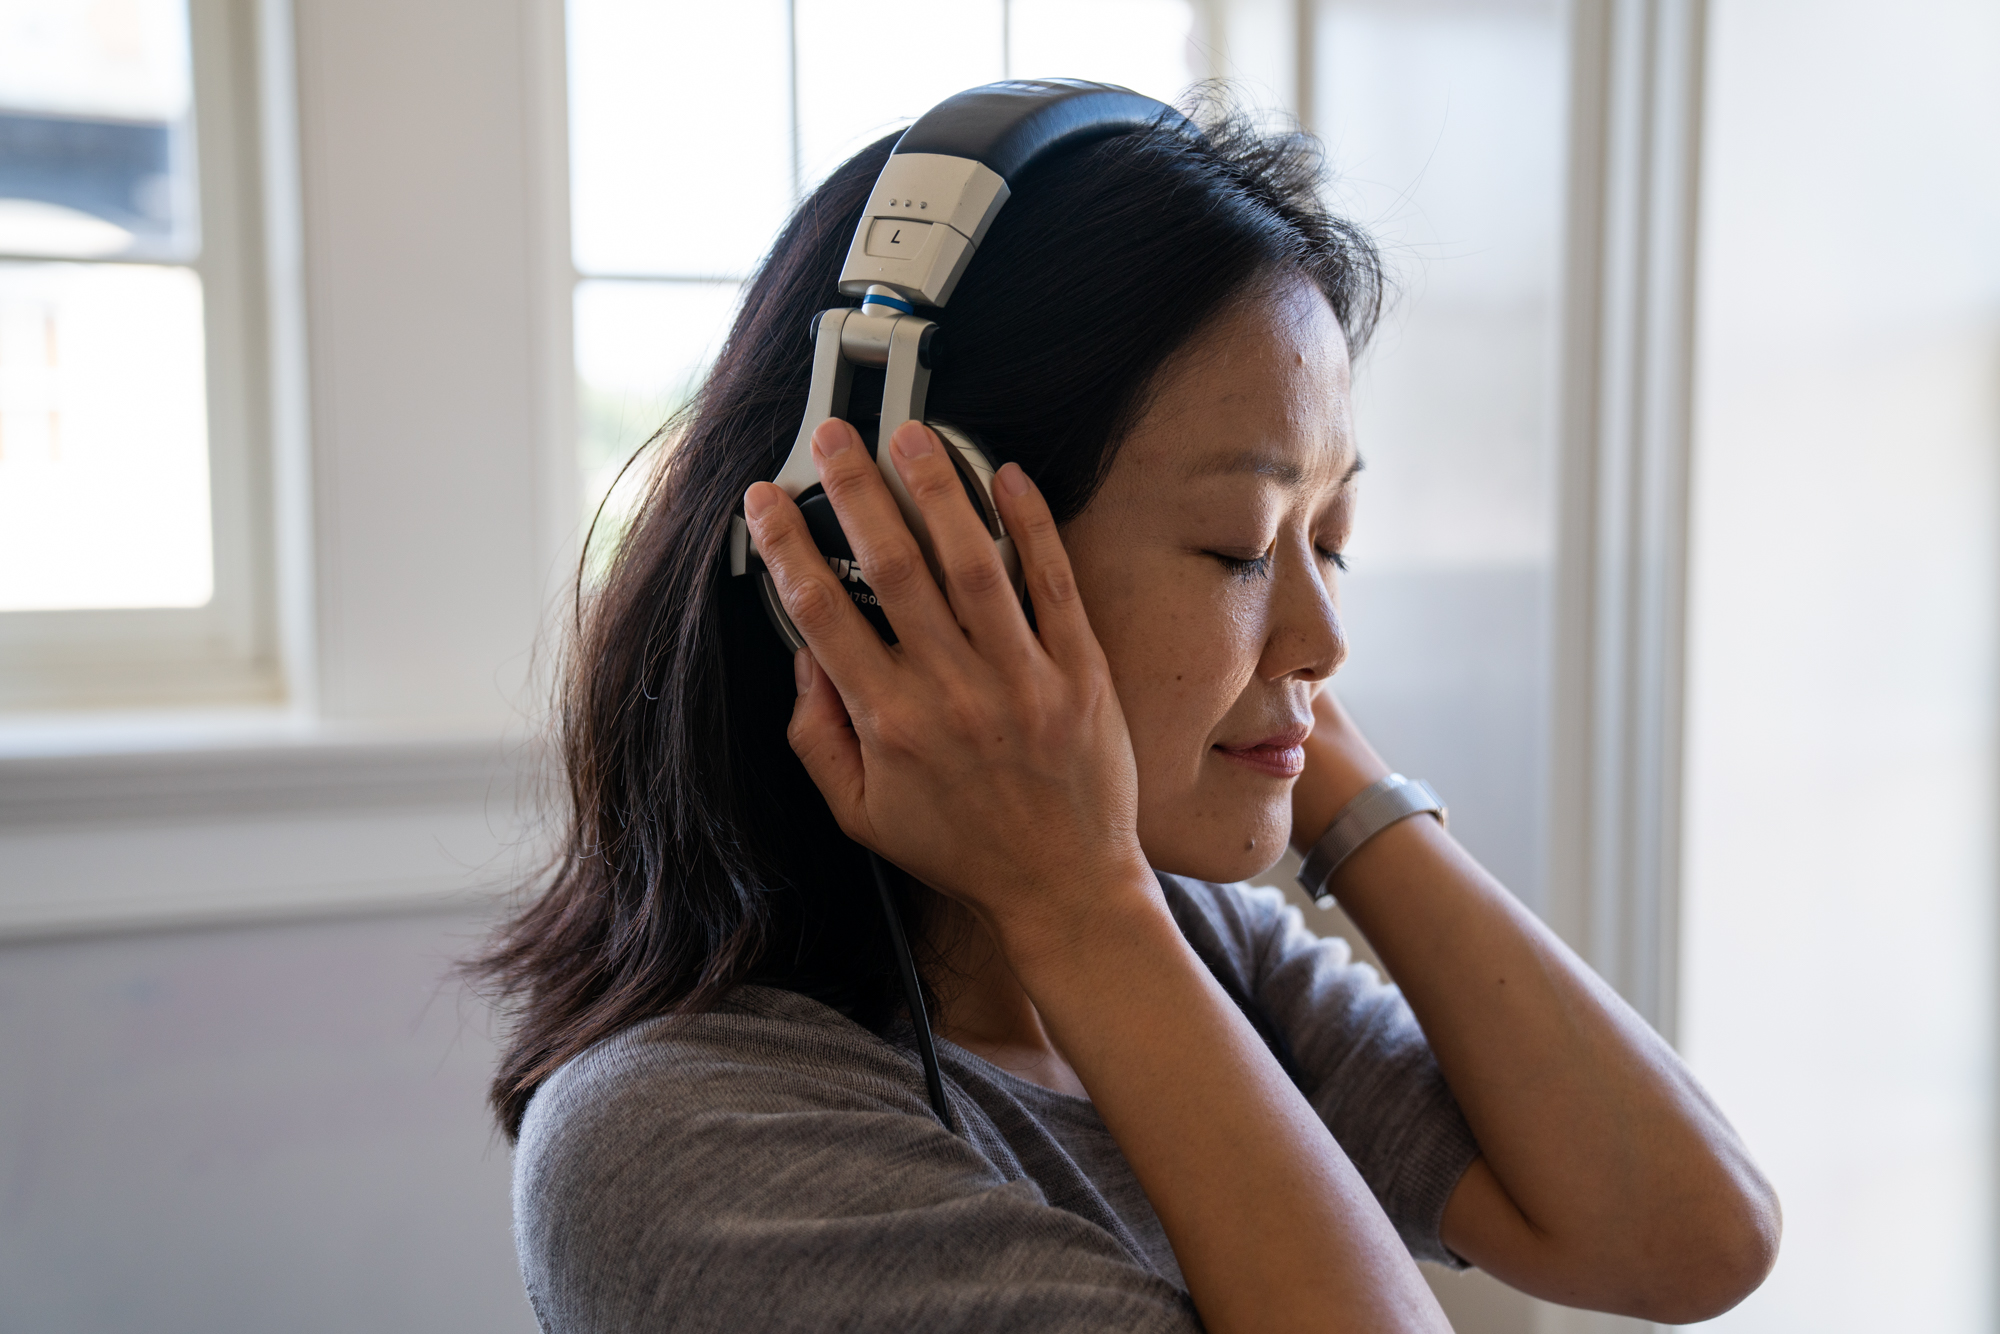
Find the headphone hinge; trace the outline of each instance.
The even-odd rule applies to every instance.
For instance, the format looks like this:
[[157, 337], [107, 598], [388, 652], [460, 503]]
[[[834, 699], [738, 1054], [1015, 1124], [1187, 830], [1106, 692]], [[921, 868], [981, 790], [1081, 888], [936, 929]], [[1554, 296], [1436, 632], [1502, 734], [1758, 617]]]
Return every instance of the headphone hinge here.
[[866, 306], [849, 315], [842, 327], [840, 349], [850, 364], [882, 368], [887, 366], [893, 333], [898, 322], [915, 317], [895, 313], [885, 314], [872, 313]]

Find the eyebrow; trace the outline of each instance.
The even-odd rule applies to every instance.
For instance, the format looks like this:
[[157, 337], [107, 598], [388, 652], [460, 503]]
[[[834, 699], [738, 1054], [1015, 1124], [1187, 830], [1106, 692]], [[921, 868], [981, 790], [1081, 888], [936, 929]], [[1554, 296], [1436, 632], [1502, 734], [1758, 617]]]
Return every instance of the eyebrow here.
[[[1202, 477], [1246, 473], [1273, 478], [1288, 488], [1296, 488], [1305, 482], [1305, 471], [1297, 464], [1258, 450], [1244, 450], [1228, 455], [1212, 456], [1196, 464], [1188, 473], [1190, 479]], [[1357, 453], [1339, 480], [1343, 486], [1365, 467], [1364, 459]]]

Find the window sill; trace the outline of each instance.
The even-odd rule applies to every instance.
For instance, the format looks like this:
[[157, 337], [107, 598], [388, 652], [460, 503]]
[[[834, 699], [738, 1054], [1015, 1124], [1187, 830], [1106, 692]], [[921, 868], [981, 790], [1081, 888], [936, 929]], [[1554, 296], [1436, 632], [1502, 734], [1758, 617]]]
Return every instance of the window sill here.
[[528, 873], [543, 855], [533, 808], [549, 769], [543, 748], [487, 730], [348, 728], [307, 723], [278, 712], [76, 717], [0, 721], [0, 939], [319, 915], [485, 905]]

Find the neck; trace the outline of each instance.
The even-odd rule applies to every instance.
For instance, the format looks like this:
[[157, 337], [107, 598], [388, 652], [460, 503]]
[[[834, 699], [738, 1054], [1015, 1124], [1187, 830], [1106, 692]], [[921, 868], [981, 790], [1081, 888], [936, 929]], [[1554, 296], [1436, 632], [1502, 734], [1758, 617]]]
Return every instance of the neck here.
[[936, 1018], [939, 1035], [1019, 1077], [1055, 1091], [1081, 1097], [1089, 1095], [1048, 1034], [1039, 1013], [990, 934], [974, 915], [954, 901], [939, 896], [927, 934], [931, 957], [938, 961], [933, 980], [940, 1002]]

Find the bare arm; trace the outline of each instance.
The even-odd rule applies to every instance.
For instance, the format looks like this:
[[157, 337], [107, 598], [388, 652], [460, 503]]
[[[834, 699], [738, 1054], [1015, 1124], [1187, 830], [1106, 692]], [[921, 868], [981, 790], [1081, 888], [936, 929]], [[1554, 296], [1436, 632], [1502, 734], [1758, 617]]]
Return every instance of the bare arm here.
[[750, 488], [745, 510], [789, 612], [813, 650], [799, 657], [801, 692], [791, 731], [793, 745], [847, 833], [966, 906], [987, 926], [1112, 1132], [1161, 1220], [1206, 1326], [1213, 1331], [1441, 1331], [1449, 1328], [1412, 1262], [1356, 1171], [1180, 936], [1137, 843], [1134, 764], [1122, 714], [1046, 505], [1018, 467], [1003, 468], [997, 492], [1006, 526], [1019, 542], [1038, 621], [1031, 631], [951, 468], [922, 427], [901, 428], [894, 456], [936, 539], [950, 599], [932, 582], [874, 464], [846, 425], [834, 421], [815, 434], [815, 454], [835, 510], [900, 638], [885, 647], [845, 597], [809, 541], [797, 509], [768, 483]]
[[[1672, 1049], [1532, 914], [1476, 863], [1433, 819], [1415, 818], [1393, 825], [1361, 848], [1338, 870], [1331, 888], [1408, 998], [1483, 1151], [1446, 1206], [1442, 1237], [1454, 1251], [1524, 1291], [1558, 1302], [1675, 1323], [1706, 1319], [1736, 1304], [1762, 1281], [1775, 1259], [1780, 1228], [1778, 1201], [1733, 1130]], [[1320, 691], [1305, 773], [1294, 790], [1294, 843], [1309, 848], [1348, 799], [1388, 770], [1331, 695]]]

